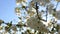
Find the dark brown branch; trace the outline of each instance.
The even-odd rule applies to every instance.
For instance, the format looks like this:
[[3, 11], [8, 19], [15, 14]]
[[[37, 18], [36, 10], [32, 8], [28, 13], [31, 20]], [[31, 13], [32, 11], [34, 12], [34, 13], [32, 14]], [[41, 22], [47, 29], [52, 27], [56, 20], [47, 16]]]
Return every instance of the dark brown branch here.
[[45, 22], [47, 21], [39, 17], [38, 9], [37, 2], [36, 3], [36, 12], [39, 20], [45, 21]]
[[46, 12], [46, 23], [47, 21], [48, 11], [48, 7], [47, 5]]
[[40, 19], [38, 13], [38, 9], [37, 2], [36, 3], [36, 11], [39, 21]]

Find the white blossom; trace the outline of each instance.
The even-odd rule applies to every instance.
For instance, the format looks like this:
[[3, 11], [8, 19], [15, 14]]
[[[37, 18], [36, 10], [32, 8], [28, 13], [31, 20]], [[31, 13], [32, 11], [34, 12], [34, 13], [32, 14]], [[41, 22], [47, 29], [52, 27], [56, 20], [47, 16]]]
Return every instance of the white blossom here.
[[43, 26], [45, 25], [40, 21], [41, 22], [37, 22], [39, 21], [37, 17], [32, 17], [27, 20], [27, 25], [33, 29], [44, 32], [49, 32], [49, 30], [45, 27], [47, 26]]

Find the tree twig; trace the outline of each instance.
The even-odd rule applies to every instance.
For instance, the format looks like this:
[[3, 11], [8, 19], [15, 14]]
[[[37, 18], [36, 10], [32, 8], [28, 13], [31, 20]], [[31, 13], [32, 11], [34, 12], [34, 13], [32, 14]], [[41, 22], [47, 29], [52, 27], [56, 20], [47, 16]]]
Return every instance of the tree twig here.
[[47, 21], [39, 17], [38, 9], [37, 2], [36, 3], [36, 12], [39, 20], [45, 21], [45, 22]]

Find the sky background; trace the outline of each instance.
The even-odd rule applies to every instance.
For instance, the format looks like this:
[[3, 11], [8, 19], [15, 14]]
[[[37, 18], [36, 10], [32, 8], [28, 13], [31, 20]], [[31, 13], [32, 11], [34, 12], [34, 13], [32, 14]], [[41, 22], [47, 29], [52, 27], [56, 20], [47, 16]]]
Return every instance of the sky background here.
[[[12, 20], [13, 22], [14, 20], [14, 23], [18, 21], [18, 18], [15, 13], [16, 1], [17, 0], [0, 0], [0, 19], [5, 20], [3, 21], [8, 22]], [[58, 4], [59, 7], [56, 8], [59, 9], [60, 7], [60, 4]], [[53, 3], [55, 3], [54, 1]], [[42, 7], [41, 9], [43, 9]]]
[[3, 21], [8, 22], [12, 20], [15, 21], [17, 21], [18, 18], [15, 13], [16, 1], [14, 0], [0, 0], [0, 19], [5, 20]]

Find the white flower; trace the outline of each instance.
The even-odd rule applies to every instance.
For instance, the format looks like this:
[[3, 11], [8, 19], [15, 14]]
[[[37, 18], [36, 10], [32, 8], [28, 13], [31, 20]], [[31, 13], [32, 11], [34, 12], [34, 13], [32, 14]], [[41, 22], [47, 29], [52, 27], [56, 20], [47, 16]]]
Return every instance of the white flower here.
[[21, 6], [26, 6], [28, 5], [24, 2], [20, 3], [23, 5]]
[[20, 13], [20, 7], [16, 7], [15, 10], [16, 13]]
[[48, 6], [48, 10], [49, 14], [52, 14], [53, 11], [52, 10], [54, 6], [53, 4], [49, 4]]
[[42, 5], [46, 5], [47, 2], [47, 4], [51, 1], [49, 0], [31, 0], [36, 3], [37, 1], [38, 3], [38, 4]]
[[32, 17], [28, 19], [27, 22], [27, 26], [31, 27], [33, 29], [44, 32], [48, 32], [48, 30], [41, 21], [39, 22], [37, 21], [39, 21], [37, 17]]
[[16, 3], [17, 6], [21, 4], [20, 3]]
[[16, 4], [19, 5], [22, 1], [23, 0], [16, 0]]

